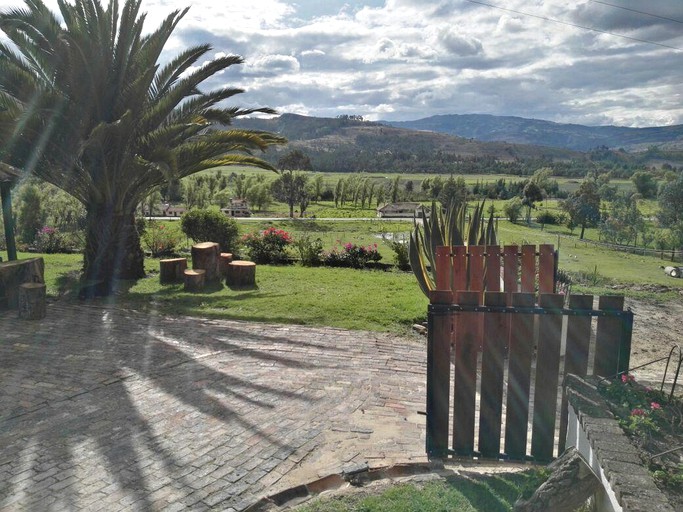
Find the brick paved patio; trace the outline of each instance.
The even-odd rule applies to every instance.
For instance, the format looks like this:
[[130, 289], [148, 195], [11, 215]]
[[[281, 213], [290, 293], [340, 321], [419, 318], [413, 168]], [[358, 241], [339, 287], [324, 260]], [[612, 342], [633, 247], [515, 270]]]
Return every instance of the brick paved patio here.
[[370, 467], [409, 461], [424, 461], [424, 417], [416, 413], [424, 410], [426, 348], [422, 340], [335, 329], [259, 324], [180, 317], [168, 318], [115, 309], [57, 303], [49, 305], [47, 319], [38, 322], [18, 320], [15, 312], [0, 312], [0, 511], [105, 510], [242, 510], [262, 496], [368, 461]]

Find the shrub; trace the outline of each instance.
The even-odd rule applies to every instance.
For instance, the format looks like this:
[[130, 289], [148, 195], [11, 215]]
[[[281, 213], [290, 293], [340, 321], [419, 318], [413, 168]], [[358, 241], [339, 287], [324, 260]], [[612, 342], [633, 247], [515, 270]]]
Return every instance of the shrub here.
[[409, 246], [405, 241], [398, 240], [394, 238], [394, 239], [386, 241], [391, 248], [394, 252], [395, 260], [397, 267], [401, 270], [406, 271], [411, 269], [408, 250]]
[[377, 250], [377, 244], [369, 245], [366, 247], [360, 245], [349, 243], [345, 243], [341, 251], [335, 247], [331, 252], [324, 253], [323, 257], [325, 265], [336, 267], [342, 267], [363, 268], [370, 262], [375, 262], [380, 261], [382, 257]]
[[181, 228], [183, 232], [187, 236], [196, 242], [215, 242], [219, 244], [221, 252], [236, 252], [238, 237], [238, 228], [236, 222], [218, 210], [214, 209], [192, 209], [181, 216]]
[[537, 216], [536, 221], [541, 224], [558, 225], [564, 224], [566, 221], [566, 216], [561, 214], [557, 214], [546, 210], [542, 212]]
[[299, 253], [302, 266], [317, 266], [322, 264], [323, 256], [323, 246], [321, 238], [312, 239], [309, 235], [304, 235], [293, 243]]
[[141, 237], [141, 241], [144, 247], [150, 252], [153, 257], [163, 257], [175, 254], [177, 247], [181, 240], [180, 235], [177, 230], [157, 221], [149, 220]]
[[510, 222], [515, 223], [517, 222], [521, 215], [523, 206], [521, 200], [517, 197], [513, 198], [513, 199], [506, 203], [503, 209], [506, 216]]
[[54, 253], [66, 253], [71, 252], [73, 248], [67, 237], [56, 228], [45, 226], [36, 233], [34, 246], [38, 252], [51, 254]]
[[263, 231], [242, 236], [242, 243], [247, 249], [250, 259], [257, 263], [281, 263], [288, 260], [286, 248], [292, 241], [291, 236], [286, 231], [272, 227]]

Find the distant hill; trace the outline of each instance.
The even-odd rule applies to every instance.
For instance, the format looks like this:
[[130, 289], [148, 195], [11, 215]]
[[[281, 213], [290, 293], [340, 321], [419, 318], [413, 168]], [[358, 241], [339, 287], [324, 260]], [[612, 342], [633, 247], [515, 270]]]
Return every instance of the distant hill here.
[[245, 118], [235, 120], [235, 127], [275, 132], [289, 139], [289, 145], [267, 153], [266, 158], [275, 161], [282, 152], [297, 148], [304, 150], [310, 157], [315, 169], [320, 171], [359, 172], [370, 170], [385, 172], [443, 172], [447, 173], [502, 172], [523, 173], [527, 171], [515, 168], [522, 166], [522, 162], [532, 162], [536, 169], [544, 163], [585, 160], [586, 156], [580, 152], [566, 149], [502, 142], [486, 142], [436, 132], [394, 127], [383, 124], [344, 118], [320, 118], [289, 114], [285, 114], [269, 119]]
[[601, 146], [639, 150], [650, 145], [660, 145], [668, 142], [668, 148], [683, 148], [683, 125], [642, 128], [633, 128], [613, 126], [587, 126], [575, 124], [561, 124], [548, 121], [508, 116], [502, 116], [471, 114], [459, 115], [455, 114], [434, 116], [413, 121], [394, 122], [382, 121], [386, 125], [401, 128], [442, 133], [485, 141], [505, 141], [509, 143], [534, 145], [585, 151]]

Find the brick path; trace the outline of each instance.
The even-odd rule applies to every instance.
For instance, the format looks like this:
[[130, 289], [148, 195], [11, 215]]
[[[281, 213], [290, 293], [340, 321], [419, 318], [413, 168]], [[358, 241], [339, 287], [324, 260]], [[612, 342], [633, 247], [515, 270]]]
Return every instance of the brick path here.
[[58, 303], [49, 305], [47, 318], [39, 322], [17, 320], [15, 312], [0, 312], [0, 511], [102, 510], [107, 511], [242, 510], [262, 496], [368, 461], [370, 467], [408, 461], [424, 461], [424, 417], [416, 413], [424, 410], [426, 349], [423, 340], [398, 338], [389, 335], [324, 328], [258, 324], [190, 318], [169, 318], [109, 308]]

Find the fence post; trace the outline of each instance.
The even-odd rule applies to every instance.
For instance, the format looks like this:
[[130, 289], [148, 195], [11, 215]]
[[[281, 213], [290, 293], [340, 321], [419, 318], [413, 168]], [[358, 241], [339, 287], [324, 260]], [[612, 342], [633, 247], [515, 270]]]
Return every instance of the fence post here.
[[452, 292], [448, 290], [438, 290], [430, 292], [430, 303], [428, 317], [427, 377], [426, 417], [426, 451], [429, 457], [441, 458], [446, 456], [448, 452], [448, 437], [450, 370], [451, 315], [446, 306], [452, 302]]
[[[625, 327], [622, 318], [615, 316], [598, 317], [597, 328], [594, 367], [593, 374], [603, 377], [613, 377], [619, 374], [620, 370], [620, 349], [623, 343]], [[624, 300], [624, 296], [601, 296], [599, 299], [599, 310], [606, 311], [618, 311], [623, 310]], [[625, 363], [628, 365], [628, 358]]]
[[[567, 333], [565, 355], [565, 364], [564, 375], [574, 374], [584, 378], [587, 373], [588, 355], [590, 342], [592, 317], [588, 315], [578, 316], [568, 316], [567, 325]], [[565, 448], [567, 430], [568, 410], [568, 403], [563, 387], [561, 407], [558, 453], [562, 453]], [[575, 310], [592, 310], [593, 304], [593, 295], [569, 295], [569, 308]]]
[[[560, 354], [562, 330], [562, 315], [549, 313], [541, 316], [539, 320], [539, 337], [537, 350], [534, 398], [534, 411], [533, 418], [531, 455], [538, 461], [550, 461], [553, 457], [554, 439], [558, 392]], [[539, 301], [539, 306], [550, 310], [563, 308], [564, 296], [559, 294], [541, 294]]]
[[[477, 372], [477, 359], [481, 332], [477, 319], [481, 313], [471, 312], [459, 312], [455, 318], [455, 329], [457, 333], [455, 348], [453, 434], [453, 449], [457, 455], [472, 455], [474, 451], [474, 437], [475, 415]], [[463, 306], [475, 306], [480, 304], [481, 292], [471, 291], [457, 291], [456, 296], [456, 302]]]
[[[534, 314], [527, 314], [516, 313], [511, 316], [510, 327], [508, 386], [506, 414], [505, 441], [505, 452], [511, 460], [525, 460], [527, 444], [531, 372], [534, 343]], [[534, 293], [512, 293], [511, 302], [512, 307], [529, 308], [534, 307], [535, 297]]]
[[[505, 352], [508, 336], [509, 319], [506, 313], [496, 312], [485, 313], [484, 332], [482, 343], [482, 358], [479, 431], [479, 451], [483, 457], [499, 458], [500, 454], [500, 447], [504, 367]], [[506, 292], [492, 291], [486, 291], [484, 297], [485, 306], [503, 307], [506, 305]]]

